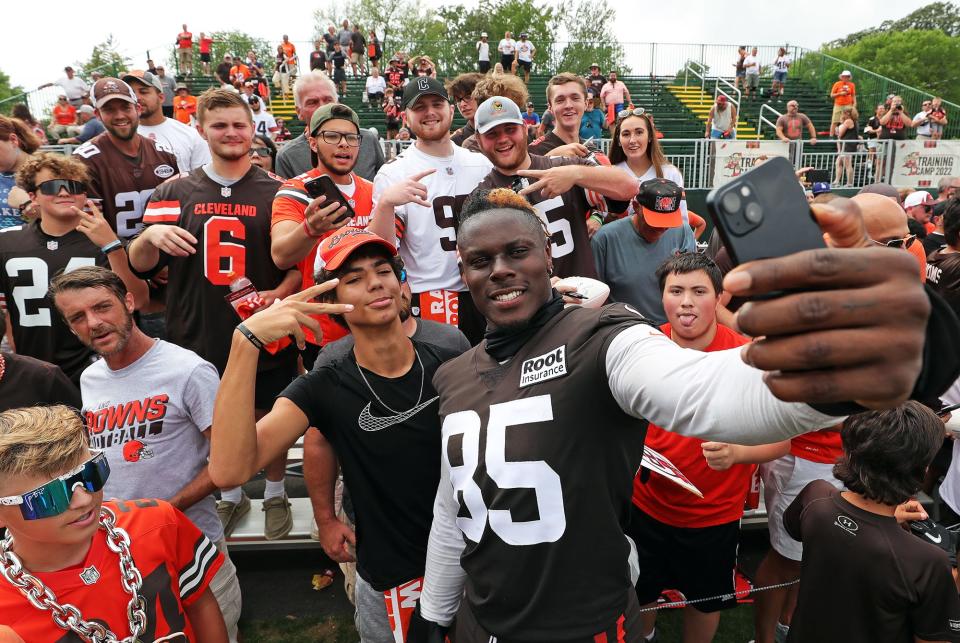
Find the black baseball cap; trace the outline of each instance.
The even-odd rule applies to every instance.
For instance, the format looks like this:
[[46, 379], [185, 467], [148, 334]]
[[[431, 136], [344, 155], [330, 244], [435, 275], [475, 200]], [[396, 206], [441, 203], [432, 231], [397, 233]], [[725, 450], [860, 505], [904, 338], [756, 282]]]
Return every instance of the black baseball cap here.
[[636, 199], [641, 207], [642, 215], [648, 225], [659, 228], [673, 228], [682, 226], [682, 215], [680, 209], [680, 203], [683, 198], [683, 190], [674, 182], [661, 178], [647, 180], [642, 183]]
[[449, 96], [443, 84], [435, 78], [428, 76], [420, 76], [412, 79], [406, 86], [403, 91], [403, 97], [401, 103], [401, 108], [406, 109], [422, 96], [429, 95], [435, 95], [440, 96], [449, 102]]

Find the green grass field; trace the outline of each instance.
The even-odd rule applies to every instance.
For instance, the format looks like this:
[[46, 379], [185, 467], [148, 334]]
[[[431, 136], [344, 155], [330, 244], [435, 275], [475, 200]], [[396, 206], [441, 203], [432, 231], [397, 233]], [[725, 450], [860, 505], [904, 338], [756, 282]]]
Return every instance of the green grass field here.
[[[357, 637], [352, 618], [347, 615], [322, 619], [286, 617], [276, 619], [241, 623], [241, 632], [243, 643], [356, 643]], [[743, 605], [723, 613], [718, 633], [714, 639], [714, 643], [745, 643], [753, 638], [752, 605]], [[660, 643], [680, 643], [681, 615], [679, 610], [664, 610], [658, 619], [658, 634]]]

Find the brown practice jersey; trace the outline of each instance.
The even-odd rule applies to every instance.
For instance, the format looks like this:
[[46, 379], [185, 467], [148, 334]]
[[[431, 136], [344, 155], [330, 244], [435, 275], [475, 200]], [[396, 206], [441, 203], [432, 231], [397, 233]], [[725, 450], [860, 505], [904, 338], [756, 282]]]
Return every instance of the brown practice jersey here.
[[[170, 341], [193, 351], [216, 366], [222, 375], [227, 360], [233, 329], [242, 320], [224, 297], [230, 293], [230, 284], [241, 277], [247, 277], [258, 291], [272, 290], [281, 284], [286, 272], [276, 267], [270, 254], [270, 229], [272, 201], [283, 180], [253, 165], [244, 177], [230, 186], [224, 186], [210, 178], [202, 167], [163, 184], [154, 192], [143, 216], [145, 226], [171, 223], [185, 229], [197, 239], [196, 252], [186, 257], [172, 257], [161, 251], [160, 262], [152, 274], [169, 265], [166, 314], [167, 335]], [[288, 349], [274, 355], [264, 354], [259, 361], [259, 370], [268, 370], [288, 365], [295, 357], [295, 352]]]
[[[579, 276], [596, 278], [596, 269], [586, 225], [586, 220], [592, 208], [588, 202], [586, 191], [575, 185], [570, 191], [546, 200], [538, 190], [525, 196], [537, 210], [551, 237], [551, 252], [555, 275], [560, 277]], [[595, 167], [593, 163], [577, 157], [545, 157], [531, 154], [531, 165], [529, 169], [541, 170], [564, 165], [581, 165], [587, 167]], [[511, 187], [519, 180], [518, 186], [526, 187], [533, 180], [515, 176], [507, 176], [494, 168], [476, 189]]]
[[95, 357], [94, 353], [77, 339], [47, 296], [49, 281], [60, 272], [93, 265], [108, 266], [108, 260], [86, 236], [77, 230], [58, 237], [50, 236], [43, 232], [38, 221], [0, 231], [0, 300], [9, 314], [15, 345], [17, 352], [58, 366], [77, 384], [81, 373]]
[[629, 545], [623, 533], [630, 512], [632, 481], [640, 465], [647, 422], [624, 414], [609, 389], [605, 360], [610, 341], [621, 331], [646, 320], [619, 303], [598, 309], [570, 307], [555, 315], [507, 362], [500, 364], [479, 345], [440, 367], [433, 380], [440, 397], [443, 467], [449, 470], [449, 479], [459, 506], [457, 522], [466, 542], [460, 563], [467, 574], [467, 598], [471, 610], [485, 630], [509, 640], [552, 641], [586, 638], [607, 628], [623, 612], [631, 583], [628, 566]]
[[139, 158], [130, 157], [120, 151], [111, 141], [107, 132], [103, 132], [74, 150], [74, 154], [87, 166], [90, 176], [88, 196], [101, 200], [100, 207], [105, 217], [121, 239], [128, 239], [136, 235], [142, 227], [143, 212], [157, 186], [178, 172], [178, 165], [173, 151], [161, 143], [136, 134], [141, 140]]

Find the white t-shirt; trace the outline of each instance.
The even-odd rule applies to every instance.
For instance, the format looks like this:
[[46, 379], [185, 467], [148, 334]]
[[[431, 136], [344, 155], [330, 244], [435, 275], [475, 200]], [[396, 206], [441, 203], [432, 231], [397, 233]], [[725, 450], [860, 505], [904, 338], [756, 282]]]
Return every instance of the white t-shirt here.
[[[83, 371], [80, 381], [84, 415], [87, 421], [92, 448], [105, 451], [112, 473], [104, 489], [105, 497], [170, 499], [207, 466], [210, 442], [202, 433], [212, 425], [214, 400], [220, 381], [215, 367], [192, 351], [159, 339], [140, 359], [122, 369], [111, 370], [102, 358]], [[215, 499], [211, 493], [184, 511], [213, 543], [223, 539], [222, 525], [217, 515]]]
[[786, 55], [777, 58], [774, 64], [775, 70], [779, 72], [784, 72], [788, 71], [788, 68], [792, 61], [790, 57]]
[[377, 76], [375, 79], [373, 76], [369, 76], [366, 80], [365, 88], [367, 93], [369, 94], [384, 93], [386, 86], [386, 82], [384, 76]]
[[518, 59], [521, 61], [528, 62], [532, 61], [532, 54], [535, 47], [531, 41], [527, 40], [527, 41], [517, 41]]
[[489, 62], [489, 49], [490, 43], [482, 41], [477, 41], [478, 59], [480, 61]]
[[256, 113], [253, 113], [253, 120], [256, 134], [268, 137], [272, 139], [274, 137], [277, 127], [275, 119], [272, 114], [261, 108], [260, 112]]
[[458, 212], [453, 209], [456, 202], [462, 202], [490, 172], [493, 166], [484, 156], [453, 145], [453, 156], [441, 158], [427, 155], [412, 144], [392, 162], [382, 166], [374, 180], [373, 195], [374, 210], [384, 190], [414, 174], [430, 169], [437, 170], [420, 181], [427, 187], [427, 199], [433, 203], [433, 207], [425, 207], [412, 203], [395, 208], [395, 216], [404, 233], [398, 244], [400, 255], [404, 261], [412, 291], [419, 292], [442, 289], [454, 291], [466, 291], [457, 266], [454, 222]]
[[915, 134], [921, 136], [931, 136], [931, 122], [927, 113], [922, 111], [913, 116], [913, 121], [917, 122], [926, 119], [926, 121], [916, 127], [916, 131]]
[[86, 82], [78, 76], [75, 75], [72, 79], [63, 76], [56, 84], [61, 87], [68, 99], [72, 101], [81, 99], [84, 92], [87, 92], [89, 88]]
[[[758, 75], [760, 72], [758, 58], [752, 55], [747, 55], [744, 61], [745, 74]], [[752, 62], [753, 66], [749, 66]]]
[[512, 55], [516, 49], [517, 45], [516, 41], [512, 39], [508, 39], [504, 38], [500, 42], [498, 46], [498, 50], [504, 55]]
[[[682, 175], [678, 169], [672, 165], [664, 165], [662, 169], [663, 178], [671, 181], [682, 189], [684, 186], [684, 180]], [[657, 178], [656, 173], [656, 169], [652, 165], [643, 175], [637, 177], [638, 184]], [[680, 207], [682, 218], [685, 224], [689, 224], [689, 220], [686, 200], [683, 198], [680, 203]], [[625, 160], [615, 166], [630, 174], [634, 174]], [[631, 216], [634, 212], [632, 200], [627, 210]]]
[[176, 156], [180, 172], [186, 173], [211, 161], [211, 155], [207, 144], [198, 133], [196, 129], [171, 118], [166, 118], [160, 125], [148, 126], [141, 122], [137, 130], [139, 134], [165, 145], [173, 151]]

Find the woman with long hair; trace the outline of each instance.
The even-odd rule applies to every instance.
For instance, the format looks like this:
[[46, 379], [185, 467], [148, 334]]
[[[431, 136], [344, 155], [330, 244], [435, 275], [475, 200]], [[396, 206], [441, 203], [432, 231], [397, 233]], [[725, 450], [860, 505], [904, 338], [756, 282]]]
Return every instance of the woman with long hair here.
[[33, 133], [30, 125], [21, 120], [0, 115], [0, 229], [23, 224], [23, 216], [31, 205], [30, 199], [26, 192], [16, 186], [15, 174], [26, 162], [29, 156], [39, 148], [41, 142]]
[[[639, 183], [656, 178], [665, 178], [675, 183], [682, 189], [685, 182], [680, 171], [667, 161], [659, 142], [652, 114], [641, 108], [622, 110], [615, 122], [609, 156], [610, 163], [636, 176]], [[688, 212], [685, 198], [681, 203], [681, 213], [684, 220], [694, 229], [697, 239], [707, 227], [705, 221], [697, 215]], [[632, 215], [634, 208], [632, 203], [627, 212]]]
[[[854, 184], [853, 155], [857, 150], [860, 136], [857, 124], [858, 114], [855, 106], [844, 106], [841, 112], [841, 122], [837, 129], [838, 144], [838, 152], [835, 164], [835, 184], [839, 186], [844, 185], [851, 188]], [[842, 181], [846, 172], [846, 184]]]

